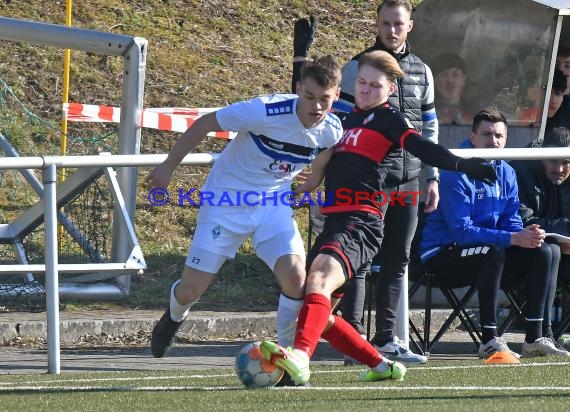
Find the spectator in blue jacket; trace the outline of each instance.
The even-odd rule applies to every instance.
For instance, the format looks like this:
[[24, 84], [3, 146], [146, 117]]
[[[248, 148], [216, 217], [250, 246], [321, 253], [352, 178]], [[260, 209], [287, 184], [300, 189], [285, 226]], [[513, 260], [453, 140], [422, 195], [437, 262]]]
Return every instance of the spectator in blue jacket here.
[[[516, 175], [512, 167], [502, 160], [491, 161], [496, 170], [498, 179], [493, 186], [469, 178], [462, 172], [441, 172], [440, 201], [437, 210], [428, 216], [420, 245], [421, 259], [427, 270], [436, 275], [443, 282], [457, 284], [459, 275], [462, 280], [477, 279], [482, 339], [478, 352], [479, 358], [486, 358], [498, 351], [511, 351], [505, 341], [497, 335], [496, 310], [502, 275], [525, 277], [527, 284], [525, 313], [526, 335], [522, 347], [522, 356], [529, 357], [551, 355], [570, 356], [570, 353], [556, 347], [553, 341], [542, 336], [542, 324], [548, 285], [556, 278], [560, 256], [558, 245], [545, 242], [545, 232], [537, 223], [524, 227], [518, 211], [519, 203]], [[493, 109], [485, 109], [476, 114], [473, 121], [471, 137], [461, 146], [465, 148], [504, 148], [507, 137], [507, 123], [504, 115]]]

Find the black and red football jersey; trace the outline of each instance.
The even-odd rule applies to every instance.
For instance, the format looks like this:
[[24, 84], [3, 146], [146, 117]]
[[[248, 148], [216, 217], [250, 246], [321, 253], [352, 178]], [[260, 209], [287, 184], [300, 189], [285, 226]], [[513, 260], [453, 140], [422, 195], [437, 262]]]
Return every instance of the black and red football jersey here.
[[362, 111], [358, 109], [346, 114], [339, 116], [344, 130], [342, 139], [334, 146], [334, 153], [325, 170], [325, 182], [326, 202], [321, 209], [322, 213], [331, 213], [357, 211], [380, 213], [378, 203], [384, 201], [381, 196], [391, 196], [382, 192], [388, 168], [379, 166], [390, 151], [404, 146], [404, 141], [411, 136], [420, 137], [408, 119], [400, 112], [387, 103], [368, 111]]

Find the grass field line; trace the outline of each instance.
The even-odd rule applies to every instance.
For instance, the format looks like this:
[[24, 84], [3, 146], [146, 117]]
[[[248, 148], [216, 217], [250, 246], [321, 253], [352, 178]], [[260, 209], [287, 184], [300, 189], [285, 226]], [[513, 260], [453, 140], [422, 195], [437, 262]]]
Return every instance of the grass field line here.
[[[16, 384], [28, 388], [31, 386], [37, 388], [41, 385], [73, 383], [118, 382], [137, 382], [150, 381], [173, 380], [202, 379], [209, 379], [213, 377], [222, 378], [235, 376], [234, 373], [200, 374], [190, 374], [181, 375], [120, 377], [90, 378], [83, 378], [75, 379], [72, 377], [63, 379], [28, 381], [19, 382]], [[538, 362], [534, 363], [525, 363], [509, 365], [468, 365], [446, 366], [418, 366], [407, 369], [415, 374], [418, 371], [459, 370], [487, 368], [498, 367], [503, 368], [512, 367], [561, 366], [569, 366], [570, 362]], [[362, 371], [364, 366], [359, 368], [353, 367], [348, 368], [344, 367], [340, 367], [332, 370], [318, 370], [313, 372], [313, 375], [320, 375], [346, 373], [353, 373]], [[0, 382], [0, 389], [9, 388], [12, 390], [16, 387], [14, 382]], [[52, 388], [55, 386], [47, 386]]]
[[[570, 387], [550, 386], [435, 386], [393, 386], [363, 385], [356, 386], [307, 386], [274, 388], [271, 390], [285, 390], [322, 391], [367, 391], [371, 390], [378, 391], [454, 391], [458, 392], [469, 391], [514, 391], [535, 392], [554, 391], [558, 392], [565, 391], [570, 391]], [[17, 392], [112, 392], [154, 392], [177, 391], [232, 391], [246, 389], [242, 386], [142, 386], [138, 387], [134, 386], [74, 386], [70, 385], [56, 386], [20, 386], [4, 387], [0, 388], [0, 393]]]
[[498, 367], [502, 368], [507, 367], [524, 367], [547, 366], [570, 366], [570, 361], [566, 362], [535, 362], [531, 363], [509, 364], [493, 364], [467, 365], [445, 366], [417, 366], [408, 368], [408, 370], [419, 371], [423, 370], [427, 371], [440, 370], [468, 369]]
[[[196, 374], [140, 377], [120, 377], [98, 378], [60, 379], [36, 381], [26, 381], [18, 383], [21, 385], [30, 385], [62, 383], [76, 382], [74, 383], [107, 382], [150, 381], [192, 379], [208, 379], [214, 377], [230, 377], [235, 376], [234, 373], [227, 373], [219, 374], [214, 375], [210, 374]], [[477, 365], [435, 366], [416, 366], [408, 368], [408, 371], [423, 371], [446, 370], [457, 370], [487, 368], [497, 367], [501, 368], [514, 367], [559, 366], [570, 366], [570, 362], [535, 362], [531, 363], [512, 364], [498, 365], [487, 365], [483, 364]], [[365, 366], [359, 368], [353, 367], [348, 368], [342, 367], [338, 369], [328, 370], [319, 370], [311, 372], [313, 375], [326, 374], [351, 373], [362, 371]], [[0, 382], [0, 388], [13, 385], [13, 382]]]

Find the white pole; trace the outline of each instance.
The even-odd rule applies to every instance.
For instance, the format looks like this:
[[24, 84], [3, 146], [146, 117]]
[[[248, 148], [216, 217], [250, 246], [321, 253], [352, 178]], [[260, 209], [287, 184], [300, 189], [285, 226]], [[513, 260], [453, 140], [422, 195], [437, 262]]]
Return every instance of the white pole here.
[[[167, 154], [142, 154], [140, 155], [99, 155], [77, 156], [13, 157], [3, 157], [0, 163], [0, 170], [11, 169], [42, 169], [53, 163], [58, 167], [74, 168], [79, 167], [97, 167], [140, 166], [154, 166], [166, 160]], [[568, 148], [514, 148], [492, 149], [451, 149], [451, 153], [464, 158], [478, 157], [486, 159], [522, 160], [527, 159], [570, 159], [570, 147]], [[219, 154], [213, 153], [194, 153], [186, 156], [180, 164], [185, 165], [200, 165], [204, 166], [211, 165], [218, 158]]]
[[49, 164], [43, 171], [43, 180], [44, 188], [43, 197], [44, 203], [45, 261], [46, 265], [45, 280], [46, 292], [47, 326], [48, 360], [48, 373], [53, 374], [60, 374], [60, 346], [59, 323], [59, 297], [58, 274], [58, 257], [56, 191], [57, 169], [55, 164]]

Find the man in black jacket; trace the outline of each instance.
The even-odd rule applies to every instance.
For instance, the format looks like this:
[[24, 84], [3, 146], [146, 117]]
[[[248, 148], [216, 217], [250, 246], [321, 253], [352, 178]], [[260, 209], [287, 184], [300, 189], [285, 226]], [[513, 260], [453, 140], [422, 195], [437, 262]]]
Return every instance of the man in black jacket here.
[[[516, 160], [511, 162], [511, 166], [516, 170], [520, 203], [519, 212], [525, 226], [537, 224], [548, 233], [556, 233], [566, 236], [570, 236], [570, 216], [564, 216], [563, 211], [565, 191], [560, 190], [570, 176], [570, 159], [550, 159], [546, 160]], [[542, 147], [570, 147], [570, 131], [566, 128], [560, 127], [547, 131]], [[556, 290], [556, 282], [549, 287], [547, 298], [545, 314], [543, 324], [543, 336], [553, 338], [551, 310], [554, 302]], [[558, 276], [570, 280], [570, 243], [560, 243], [560, 249], [562, 254]]]

